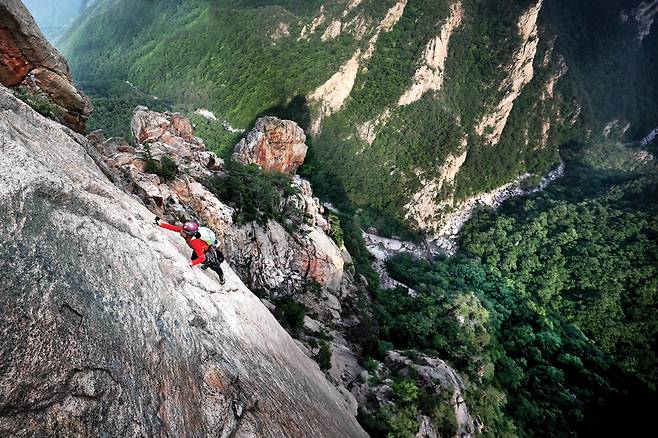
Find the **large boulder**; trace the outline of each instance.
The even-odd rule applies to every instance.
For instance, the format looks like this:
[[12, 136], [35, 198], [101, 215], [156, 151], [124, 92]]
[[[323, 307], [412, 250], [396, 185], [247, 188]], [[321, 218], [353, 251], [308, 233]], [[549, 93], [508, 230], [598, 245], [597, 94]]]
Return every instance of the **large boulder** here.
[[29, 94], [43, 106], [50, 106], [49, 113], [70, 128], [81, 133], [92, 108], [89, 99], [74, 86], [69, 67], [65, 59], [43, 36], [30, 13], [19, 0], [0, 0], [0, 83], [8, 87], [19, 88], [25, 93]]
[[283, 120], [273, 117], [265, 117], [258, 120], [254, 128], [247, 136], [236, 145], [233, 156], [234, 159], [244, 164], [256, 164], [265, 170], [271, 170], [293, 174], [303, 162], [307, 153], [306, 138], [303, 130], [294, 121]]
[[226, 268], [227, 285], [220, 286], [214, 273], [187, 267], [188, 249], [178, 235], [152, 226], [153, 215], [139, 200], [114, 185], [106, 175], [114, 176], [86, 139], [41, 116], [0, 86], [0, 245], [0, 413], [0, 436], [133, 437], [151, 436], [174, 437], [367, 437], [347, 408], [341, 396], [230, 268]]
[[[202, 139], [194, 136], [193, 129], [188, 117], [180, 114], [167, 112], [163, 113], [151, 111], [145, 106], [139, 106], [135, 108], [131, 122], [131, 129], [136, 150], [131, 151], [133, 156], [142, 159], [147, 151], [157, 161], [166, 156], [173, 160], [183, 173], [194, 178], [204, 178], [212, 175], [223, 168], [223, 161], [212, 152], [207, 149]], [[103, 152], [103, 156], [109, 156], [117, 151], [122, 152], [116, 148], [112, 148]]]

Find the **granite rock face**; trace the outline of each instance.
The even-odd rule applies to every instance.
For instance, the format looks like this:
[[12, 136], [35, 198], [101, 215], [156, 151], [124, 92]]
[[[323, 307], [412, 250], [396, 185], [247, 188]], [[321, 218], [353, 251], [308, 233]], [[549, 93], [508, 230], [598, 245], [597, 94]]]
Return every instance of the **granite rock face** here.
[[303, 163], [307, 152], [306, 137], [303, 130], [294, 122], [273, 117], [265, 117], [258, 120], [254, 128], [235, 148], [233, 158], [244, 164], [256, 164], [265, 170], [273, 170], [286, 173], [294, 174], [299, 166]]
[[168, 145], [173, 146], [183, 142], [200, 146], [204, 146], [202, 140], [194, 137], [192, 127], [188, 117], [175, 113], [165, 113], [163, 114], [151, 111], [146, 106], [139, 106], [135, 108], [131, 122], [131, 128], [134, 140], [136, 144], [150, 143], [159, 141]]
[[301, 292], [312, 282], [330, 290], [336, 290], [341, 284], [344, 271], [344, 262], [340, 250], [336, 245], [322, 230], [314, 228], [307, 231], [292, 233], [281, 224], [275, 221], [269, 221], [264, 227], [254, 222], [241, 227], [235, 227], [230, 235], [226, 237], [226, 252], [252, 287], [269, 291], [272, 295], [285, 296]]
[[[309, 182], [296, 176], [293, 180], [295, 194], [286, 199], [285, 206], [296, 231], [275, 221], [262, 225], [251, 223], [244, 225], [235, 224], [232, 219], [233, 209], [223, 203], [199, 181], [212, 176], [225, 177], [223, 161], [205, 147], [202, 139], [195, 137], [188, 119], [179, 114], [153, 112], [144, 107], [136, 107], [131, 124], [134, 141], [138, 146], [133, 147], [122, 140], [114, 138], [106, 140], [98, 131], [88, 137], [111, 172], [113, 180], [123, 189], [138, 196], [152, 212], [173, 222], [194, 219], [212, 228], [217, 234], [222, 250], [250, 287], [290, 294], [302, 291], [310, 281], [335, 291], [343, 279], [344, 263], [341, 251], [326, 233], [331, 228], [323, 215], [324, 210], [318, 198], [314, 196]], [[175, 162], [182, 173], [172, 181], [165, 181], [157, 175], [145, 172], [145, 146], [155, 161], [160, 161], [166, 156]]]
[[74, 86], [68, 64], [61, 54], [51, 45], [41, 33], [33, 18], [20, 0], [0, 0], [0, 83], [8, 87], [18, 88], [52, 107], [52, 112], [58, 120], [77, 132], [82, 132], [92, 109], [89, 99]]
[[213, 273], [187, 267], [188, 249], [180, 237], [152, 226], [153, 216], [140, 201], [118, 188], [106, 175], [113, 176], [98, 153], [85, 138], [41, 116], [0, 86], [0, 213], [4, 219], [0, 224], [0, 401], [0, 436], [135, 437], [152, 436], [175, 437], [366, 437], [337, 392], [230, 268], [226, 268], [227, 285], [221, 287]]

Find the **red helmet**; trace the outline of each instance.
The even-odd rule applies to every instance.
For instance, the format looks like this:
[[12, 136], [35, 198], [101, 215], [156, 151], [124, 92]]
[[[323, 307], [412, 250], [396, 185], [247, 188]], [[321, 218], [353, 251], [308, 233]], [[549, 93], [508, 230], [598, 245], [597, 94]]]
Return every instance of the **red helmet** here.
[[199, 227], [197, 223], [193, 222], [186, 222], [182, 227], [184, 232], [189, 235], [192, 235], [198, 231]]

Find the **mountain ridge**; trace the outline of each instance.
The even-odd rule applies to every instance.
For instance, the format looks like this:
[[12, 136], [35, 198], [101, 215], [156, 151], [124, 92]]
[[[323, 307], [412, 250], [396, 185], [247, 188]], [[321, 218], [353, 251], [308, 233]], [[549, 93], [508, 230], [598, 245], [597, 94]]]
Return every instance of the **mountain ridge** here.
[[[135, 31], [139, 42], [166, 18], [183, 26], [171, 28], [176, 37], [166, 47], [156, 39], [150, 43], [116, 41], [103, 60], [97, 56], [106, 50], [102, 36], [85, 30], [89, 43], [78, 41], [76, 35], [97, 19], [96, 27], [102, 28], [117, 18], [101, 12], [86, 15], [76, 29], [72, 29], [63, 46], [80, 80], [108, 80], [114, 77], [132, 80], [156, 95], [188, 100], [223, 115], [233, 126], [246, 127], [269, 107], [287, 107], [295, 96], [303, 96], [299, 105], [287, 109], [303, 119], [311, 116], [306, 126], [315, 135], [307, 168], [318, 168], [313, 159], [327, 163], [333, 174], [318, 172], [313, 181], [324, 196], [332, 196], [331, 186], [344, 186], [346, 197], [354, 207], [376, 211], [396, 221], [431, 232], [439, 218], [418, 221], [406, 206], [420, 187], [419, 170], [409, 163], [410, 156], [421, 154], [425, 159], [423, 180], [435, 180], [443, 159], [467, 153], [463, 174], [430, 196], [442, 201], [461, 200], [475, 193], [503, 185], [528, 170], [546, 174], [558, 162], [552, 124], [553, 104], [541, 105], [540, 121], [521, 121], [539, 137], [544, 147], [534, 150], [535, 135], [529, 134], [520, 153], [516, 152], [498, 165], [479, 169], [489, 157], [486, 146], [478, 146], [477, 133], [467, 134], [479, 117], [480, 99], [489, 82], [504, 74], [496, 73], [495, 62], [509, 63], [518, 37], [516, 28], [520, 15], [531, 10], [526, 37], [532, 39], [531, 48], [516, 63], [528, 70], [538, 40], [532, 30], [543, 2], [509, 2], [509, 5], [484, 8], [470, 1], [458, 2], [447, 1], [435, 4], [401, 1], [334, 1], [314, 4], [301, 12], [288, 2], [219, 2], [210, 7], [203, 1], [162, 4], [162, 11], [144, 10], [142, 26]], [[487, 38], [495, 40], [501, 45], [489, 55], [483, 49], [480, 56], [489, 56], [489, 72], [471, 81], [475, 94], [454, 82], [466, 73], [453, 52], [483, 39], [477, 36], [479, 31]], [[444, 71], [444, 89], [428, 83], [428, 90], [398, 108], [397, 104], [412, 85], [416, 75], [427, 75], [418, 61], [432, 41], [440, 41], [443, 60], [431, 61], [426, 68]], [[508, 119], [529, 118], [528, 110], [511, 112], [513, 106], [506, 102], [497, 123], [482, 120], [481, 135], [490, 122], [503, 127]], [[488, 24], [472, 25], [487, 13], [511, 27], [505, 31]], [[533, 78], [532, 70], [513, 74], [510, 83], [520, 89]], [[452, 11], [459, 11], [461, 25], [450, 32], [441, 30]], [[301, 14], [296, 18], [276, 13], [263, 15], [277, 6]], [[119, 0], [101, 2], [96, 8], [124, 9]], [[230, 30], [237, 22], [246, 24], [233, 33], [209, 30], [216, 25]], [[257, 29], [238, 41], [235, 35], [253, 27], [258, 22]], [[182, 66], [181, 48], [186, 47], [187, 66]], [[180, 89], [181, 78], [190, 76], [189, 84]], [[138, 14], [139, 2], [125, 7]], [[403, 131], [402, 120], [417, 122]], [[197, 42], [192, 43], [188, 33], [198, 32]], [[490, 95], [500, 94], [500, 102], [505, 100], [504, 89]], [[509, 138], [499, 150], [511, 149]], [[137, 23], [122, 22], [122, 26], [134, 27]], [[155, 67], [165, 61], [170, 68]], [[175, 5], [177, 17], [169, 16]], [[456, 104], [459, 94], [467, 98]], [[414, 50], [399, 51], [403, 45]], [[207, 78], [215, 72], [217, 80]], [[361, 171], [352, 173], [355, 164]], [[351, 126], [360, 125], [356, 133]], [[233, 52], [228, 49], [239, 43]]]

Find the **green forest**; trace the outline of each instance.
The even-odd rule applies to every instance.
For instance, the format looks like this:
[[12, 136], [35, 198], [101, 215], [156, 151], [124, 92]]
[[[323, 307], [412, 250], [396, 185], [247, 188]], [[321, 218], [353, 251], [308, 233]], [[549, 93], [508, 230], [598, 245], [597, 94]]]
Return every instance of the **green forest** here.
[[531, 300], [540, 308], [562, 316], [579, 327], [597, 348], [615, 357], [623, 368], [640, 376], [646, 383], [655, 388], [658, 383], [658, 365], [654, 349], [658, 331], [658, 311], [656, 304], [658, 281], [658, 177], [655, 171], [640, 176], [617, 175], [610, 171], [599, 174], [576, 168], [575, 175], [567, 177], [556, 187], [530, 200], [511, 201], [501, 213], [482, 214], [467, 224], [462, 243], [464, 252], [475, 257], [495, 272], [510, 280], [520, 295]]
[[[657, 401], [656, 344], [658, 329], [658, 176], [654, 164], [633, 171], [592, 167], [582, 145], [571, 145], [563, 149], [568, 171], [565, 177], [542, 193], [510, 201], [499, 211], [480, 211], [461, 233], [462, 250], [456, 258], [425, 261], [402, 255], [388, 261], [387, 267], [391, 276], [416, 291], [412, 296], [406, 288], [372, 291], [374, 317], [366, 331], [379, 333], [363, 349], [379, 360], [388, 349], [415, 350], [446, 360], [469, 379], [466, 400], [472, 413], [486, 425], [483, 436], [623, 436], [625, 416], [647, 415]], [[374, 436], [411, 436], [396, 432], [420, 413], [434, 417], [436, 405], [428, 402], [418, 384], [400, 377], [399, 384], [416, 387], [415, 401], [361, 416]], [[356, 266], [367, 271], [367, 262]]]
[[[398, 23], [390, 32], [381, 33], [372, 58], [358, 78], [344, 109], [326, 121], [321, 134], [313, 143], [315, 163], [309, 158], [306, 165], [319, 171], [308, 171], [319, 191], [336, 203], [349, 203], [351, 207], [364, 209], [364, 226], [377, 226], [383, 234], [408, 233], [403, 207], [421, 184], [416, 171], [421, 170], [427, 179], [435, 176], [438, 165], [450, 153], [457, 152], [465, 135], [470, 136], [469, 157], [456, 188], [458, 198], [499, 185], [527, 170], [546, 172], [556, 163], [555, 144], [537, 154], [534, 142], [511, 155], [498, 152], [513, 150], [514, 136], [506, 136], [495, 151], [480, 144], [472, 129], [477, 118], [500, 97], [496, 87], [504, 73], [496, 66], [509, 62], [517, 41], [516, 19], [532, 2], [507, 0], [493, 4], [469, 0], [463, 4], [471, 19], [454, 37], [446, 71], [446, 92], [440, 96], [429, 96], [411, 105], [395, 109], [397, 98], [407, 89], [427, 42], [438, 33], [450, 10], [448, 1], [410, 1]], [[239, 128], [249, 129], [259, 115], [285, 113], [307, 128], [310, 114], [315, 110], [312, 105], [304, 110], [286, 111], [298, 96], [306, 96], [331, 76], [357, 49], [366, 50], [369, 38], [356, 39], [352, 33], [343, 33], [335, 40], [321, 41], [319, 31], [307, 41], [295, 37], [301, 30], [299, 16], [311, 20], [322, 2], [276, 1], [162, 1], [157, 9], [145, 1], [108, 0], [96, 2], [63, 39], [62, 46], [77, 80], [95, 101], [97, 110], [90, 125], [118, 125], [136, 99], [118, 100], [111, 84], [128, 80], [149, 94], [177, 104], [177, 109], [191, 112], [197, 107], [206, 107]], [[390, 121], [378, 133], [376, 141], [371, 147], [354, 135], [354, 128], [388, 108], [393, 109]], [[370, 33], [396, 2], [367, 0], [343, 19], [347, 21], [358, 16], [371, 22]], [[511, 121], [521, 128], [532, 125], [536, 131], [543, 108], [536, 108], [536, 99], [530, 97], [519, 103]], [[342, 2], [324, 4], [324, 16], [341, 16]], [[290, 37], [273, 37], [279, 25], [287, 27]], [[110, 42], [107, 29], [121, 29]], [[210, 142], [225, 150], [225, 138]], [[539, 79], [527, 91], [541, 88]]]
[[[412, 104], [398, 108], [397, 100], [409, 85], [429, 40], [438, 34], [450, 11], [450, 0], [412, 0], [390, 32], [381, 32], [372, 56], [359, 71], [353, 91], [340, 111], [325, 120], [320, 135], [311, 142], [309, 156], [303, 170], [322, 196], [350, 211], [360, 210], [361, 226], [377, 228], [382, 235], [412, 235], [404, 207], [423, 182], [435, 177], [448, 154], [462, 153], [462, 139], [468, 139], [468, 155], [452, 187], [445, 187], [438, 197], [462, 199], [499, 186], [526, 172], [542, 175], [558, 164], [557, 146], [592, 129], [597, 133], [612, 119], [632, 122], [626, 136], [638, 140], [658, 124], [658, 87], [650, 78], [658, 68], [658, 40], [655, 31], [638, 44], [635, 23], [619, 21], [619, 9], [636, 7], [636, 0], [591, 2], [563, 0], [546, 0], [539, 18], [539, 48], [534, 60], [534, 77], [517, 99], [499, 144], [487, 145], [473, 130], [482, 116], [493, 108], [508, 90], [499, 87], [507, 73], [505, 68], [520, 45], [517, 20], [535, 2], [531, 0], [461, 1], [465, 16], [450, 40], [443, 89]], [[307, 128], [318, 107], [304, 99], [359, 50], [365, 50], [376, 26], [396, 1], [363, 0], [360, 6], [343, 16], [345, 1], [253, 0], [162, 0], [155, 9], [148, 1], [99, 0], [82, 16], [62, 39], [62, 50], [69, 59], [76, 79], [93, 98], [97, 109], [89, 127], [112, 126], [112, 135], [118, 135], [131, 107], [139, 101], [157, 109], [161, 104], [137, 93], [120, 100], [114, 90], [116, 82], [130, 81], [147, 94], [176, 104], [176, 109], [190, 114], [198, 107], [207, 108], [236, 128], [250, 129], [257, 117], [267, 114], [288, 116]], [[337, 39], [321, 41], [322, 30], [333, 17], [347, 23], [358, 18], [369, 24], [365, 36], [359, 38], [352, 32], [342, 32]], [[231, 148], [235, 138], [199, 119], [210, 147], [222, 154]], [[372, 146], [359, 138], [356, 128], [389, 110], [389, 121], [378, 127]], [[556, 70], [561, 55], [569, 67], [552, 100], [542, 99], [546, 81]], [[308, 39], [297, 38], [304, 24], [319, 16], [320, 5], [326, 22]], [[552, 121], [547, 145], [539, 145], [544, 121]], [[564, 120], [575, 114], [582, 114], [575, 127]]]
[[[92, 9], [65, 37], [62, 49], [69, 59], [76, 79], [80, 81], [129, 80], [151, 94], [174, 100], [179, 103], [206, 107], [218, 114], [222, 114], [234, 127], [249, 128], [257, 116], [276, 106], [284, 105], [297, 94], [305, 94], [328, 78], [328, 72], [338, 69], [341, 62], [351, 56], [349, 42], [340, 38], [332, 44], [317, 45], [297, 43], [295, 38], [283, 38], [277, 43], [268, 31], [276, 29], [280, 22], [289, 24], [291, 32], [300, 32], [296, 18], [291, 11], [273, 2], [191, 0], [186, 2], [171, 0], [161, 1], [156, 9], [149, 1], [114, 0], [97, 2]], [[301, 12], [310, 9], [306, 2], [278, 2], [298, 5]], [[108, 42], [108, 29], [122, 29], [111, 38]], [[170, 31], [162, 35], [163, 27]]]

